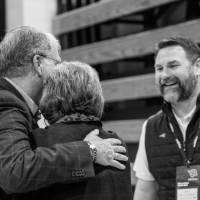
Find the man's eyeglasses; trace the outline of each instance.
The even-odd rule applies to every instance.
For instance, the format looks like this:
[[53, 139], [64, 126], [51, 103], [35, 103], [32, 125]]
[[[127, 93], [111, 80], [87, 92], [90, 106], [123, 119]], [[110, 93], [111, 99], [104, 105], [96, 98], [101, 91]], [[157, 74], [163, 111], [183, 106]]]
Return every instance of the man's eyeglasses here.
[[39, 54], [39, 56], [46, 58], [53, 61], [55, 65], [62, 63], [61, 62], [61, 61], [50, 57], [46, 55], [43, 55]]

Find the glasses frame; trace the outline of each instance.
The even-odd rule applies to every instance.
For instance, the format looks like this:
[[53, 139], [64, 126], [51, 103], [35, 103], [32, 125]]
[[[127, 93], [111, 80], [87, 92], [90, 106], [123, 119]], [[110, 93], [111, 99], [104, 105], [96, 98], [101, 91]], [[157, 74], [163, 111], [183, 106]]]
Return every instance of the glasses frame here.
[[46, 55], [41, 54], [37, 54], [40, 56], [48, 59], [53, 61], [55, 65], [59, 64], [63, 61], [60, 61], [56, 59], [50, 57]]

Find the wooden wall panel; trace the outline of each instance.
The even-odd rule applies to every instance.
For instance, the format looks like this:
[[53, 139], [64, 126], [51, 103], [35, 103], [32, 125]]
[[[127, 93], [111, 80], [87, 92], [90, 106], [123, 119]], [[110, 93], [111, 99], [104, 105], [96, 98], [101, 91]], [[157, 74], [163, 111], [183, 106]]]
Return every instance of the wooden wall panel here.
[[144, 98], [152, 97], [156, 97], [160, 95], [159, 91], [156, 87], [155, 85], [154, 74], [149, 74], [147, 75], [143, 75], [117, 79], [104, 81], [102, 83], [103, 92], [106, 102], [115, 101]]
[[200, 19], [195, 19], [197, 20], [193, 20], [175, 25], [170, 26], [163, 28], [158, 29], [144, 32], [123, 37], [104, 41], [70, 49], [62, 51], [62, 58], [66, 60], [77, 60], [85, 62], [91, 64], [95, 64], [108, 62], [121, 59], [138, 57], [142, 56], [147, 55], [154, 52], [155, 48], [155, 44], [161, 39], [166, 37], [180, 35], [185, 37], [189, 37], [193, 39], [198, 42], [200, 42]]
[[88, 6], [82, 8], [56, 16], [53, 20], [53, 30], [55, 35], [57, 35], [71, 31], [79, 29], [84, 27], [93, 25], [102, 22], [110, 20], [119, 17], [133, 13], [134, 13], [162, 5], [169, 3], [179, 1], [177, 0], [103, 0], [98, 3], [95, 3]]

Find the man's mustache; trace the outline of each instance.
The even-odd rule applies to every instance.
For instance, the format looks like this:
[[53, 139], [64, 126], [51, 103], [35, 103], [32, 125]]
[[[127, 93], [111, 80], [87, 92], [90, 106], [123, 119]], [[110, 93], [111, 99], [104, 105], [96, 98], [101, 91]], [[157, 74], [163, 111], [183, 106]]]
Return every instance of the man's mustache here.
[[180, 85], [180, 80], [176, 77], [167, 77], [169, 78], [160, 79], [159, 82], [159, 87], [162, 94], [164, 92], [164, 88], [170, 84], [168, 83], [175, 83], [179, 85]]
[[171, 77], [167, 78], [161, 79], [159, 81], [159, 85], [162, 86], [168, 85], [170, 83], [180, 83], [180, 80], [176, 77]]

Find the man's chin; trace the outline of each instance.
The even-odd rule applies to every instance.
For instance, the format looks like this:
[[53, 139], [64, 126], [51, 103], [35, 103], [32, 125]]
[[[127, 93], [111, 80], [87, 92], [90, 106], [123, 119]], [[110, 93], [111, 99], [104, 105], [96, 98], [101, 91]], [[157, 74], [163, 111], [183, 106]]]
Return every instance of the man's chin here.
[[176, 94], [178, 93], [170, 93], [168, 94], [164, 94], [163, 96], [164, 100], [168, 102], [173, 104], [178, 102], [179, 98], [180, 97]]

